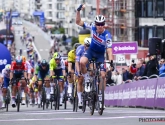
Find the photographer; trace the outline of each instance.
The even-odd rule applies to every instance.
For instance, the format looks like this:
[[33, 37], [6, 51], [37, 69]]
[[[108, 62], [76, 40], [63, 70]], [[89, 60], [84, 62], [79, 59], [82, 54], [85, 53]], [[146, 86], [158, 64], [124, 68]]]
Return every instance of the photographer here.
[[143, 76], [148, 76], [148, 77], [154, 74], [158, 75], [158, 62], [155, 55], [151, 55], [150, 53], [149, 58], [150, 60], [147, 62], [144, 72]]

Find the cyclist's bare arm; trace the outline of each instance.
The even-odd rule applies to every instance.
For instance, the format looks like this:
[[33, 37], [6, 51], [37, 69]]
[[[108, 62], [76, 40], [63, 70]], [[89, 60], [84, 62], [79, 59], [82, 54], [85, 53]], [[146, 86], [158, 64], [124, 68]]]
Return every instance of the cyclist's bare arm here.
[[82, 20], [81, 22], [80, 11], [77, 11], [76, 16], [76, 24], [80, 26], [83, 26], [84, 24], [84, 22]]
[[113, 60], [112, 48], [107, 48], [108, 57], [109, 61], [112, 60]]

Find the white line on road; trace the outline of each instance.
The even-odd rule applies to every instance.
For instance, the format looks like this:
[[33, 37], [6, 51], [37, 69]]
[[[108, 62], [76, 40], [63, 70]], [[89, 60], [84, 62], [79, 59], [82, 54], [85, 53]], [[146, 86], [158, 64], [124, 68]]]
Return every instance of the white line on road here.
[[42, 119], [44, 118], [40, 119], [12, 119], [0, 120], [0, 122], [9, 122], [14, 121], [12, 122], [16, 121], [14, 122], [23, 121], [55, 121], [59, 120], [57, 121], [68, 120], [107, 120], [118, 119], [122, 119], [137, 118], [154, 118], [152, 117], [157, 118], [161, 118], [159, 117], [164, 118], [165, 118], [164, 116], [123, 116], [119, 117], [87, 117], [81, 118], [83, 117], [79, 118], [76, 117], [72, 118], [50, 118]]
[[34, 43], [32, 41], [32, 44], [34, 48], [38, 55], [39, 60], [43, 59], [41, 57], [41, 56]]

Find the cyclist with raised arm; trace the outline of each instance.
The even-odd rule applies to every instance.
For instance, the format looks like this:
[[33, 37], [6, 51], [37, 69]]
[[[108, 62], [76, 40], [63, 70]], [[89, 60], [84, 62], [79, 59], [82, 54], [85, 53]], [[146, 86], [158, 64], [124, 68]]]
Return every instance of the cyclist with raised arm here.
[[2, 80], [3, 82], [2, 88], [3, 100], [2, 108], [5, 108], [5, 103], [7, 91], [8, 85], [9, 87], [10, 77], [10, 71], [11, 65], [9, 64], [8, 63], [2, 71], [1, 77], [4, 79]]
[[76, 62], [75, 60], [76, 74], [78, 75], [78, 79], [77, 92], [79, 103], [78, 101], [79, 108], [82, 108], [82, 98], [81, 97], [83, 89], [83, 84], [82, 86], [83, 80], [83, 75], [82, 77], [80, 70], [81, 72], [80, 67], [80, 59], [83, 55], [85, 51], [89, 48], [91, 42], [91, 38], [85, 38], [84, 41], [84, 45], [81, 45], [77, 48], [76, 53]]
[[[90, 29], [92, 34], [91, 33], [92, 39], [91, 44], [89, 48], [84, 54], [84, 55], [80, 60], [81, 70], [83, 75], [85, 79], [85, 82], [88, 82], [89, 80], [89, 74], [88, 74], [86, 66], [88, 62], [88, 60], [92, 60], [90, 59], [95, 58], [96, 62], [99, 62], [104, 63], [104, 58], [105, 50], [107, 50], [108, 56], [111, 63], [111, 65], [113, 65], [113, 61], [112, 48], [111, 50], [112, 44], [112, 37], [110, 33], [105, 28], [105, 17], [102, 15], [97, 15], [95, 18], [95, 23], [93, 24], [89, 24], [85, 22], [82, 21], [80, 15], [80, 11], [85, 7], [82, 3], [77, 9], [76, 20], [76, 24], [85, 28], [86, 28]], [[105, 70], [104, 65], [100, 65], [101, 72], [101, 76], [104, 81], [106, 81], [105, 78], [106, 73]], [[104, 82], [104, 90], [106, 86], [106, 82]], [[100, 95], [102, 94], [101, 91], [101, 85], [100, 88]], [[100, 106], [102, 107], [101, 104]]]
[[75, 45], [74, 43], [73, 50], [71, 50], [68, 54], [68, 79], [67, 77], [68, 81], [68, 91], [69, 97], [71, 97], [73, 85], [74, 80], [75, 66], [76, 54], [76, 50], [78, 47], [78, 46], [82, 45], [80, 43], [76, 43]]
[[[60, 89], [60, 106], [62, 106], [62, 102], [64, 93], [63, 89], [64, 91], [64, 79], [62, 78], [58, 78], [58, 77], [63, 76], [65, 77], [66, 75], [65, 68], [65, 64], [64, 60], [61, 59], [61, 55], [57, 52], [56, 51], [53, 55], [53, 58], [50, 60], [49, 65], [50, 63], [50, 76], [55, 76], [53, 75], [57, 76], [57, 78]], [[51, 83], [51, 94], [53, 94], [53, 83]]]

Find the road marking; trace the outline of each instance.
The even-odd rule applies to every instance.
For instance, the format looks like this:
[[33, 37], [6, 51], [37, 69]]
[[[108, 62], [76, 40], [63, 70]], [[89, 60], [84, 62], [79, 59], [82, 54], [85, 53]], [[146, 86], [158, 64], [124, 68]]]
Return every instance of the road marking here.
[[9, 122], [13, 121], [11, 122], [26, 121], [46, 121], [44, 120], [49, 121], [55, 121], [59, 120], [57, 121], [68, 120], [107, 120], [118, 119], [122, 119], [137, 118], [154, 118], [152, 117], [157, 118], [161, 118], [159, 117], [164, 118], [165, 118], [165, 116], [128, 116], [114, 117], [103, 117], [97, 116], [99, 117], [87, 117], [81, 118], [83, 117], [79, 118], [76, 117], [72, 118], [50, 118], [42, 119], [44, 118], [40, 119], [12, 119], [0, 120], [0, 122]]
[[43, 49], [40, 49], [40, 51], [43, 51]]
[[37, 52], [39, 60], [41, 60], [42, 59], [40, 54], [33, 41], [32, 44], [33, 46], [35, 51]]

